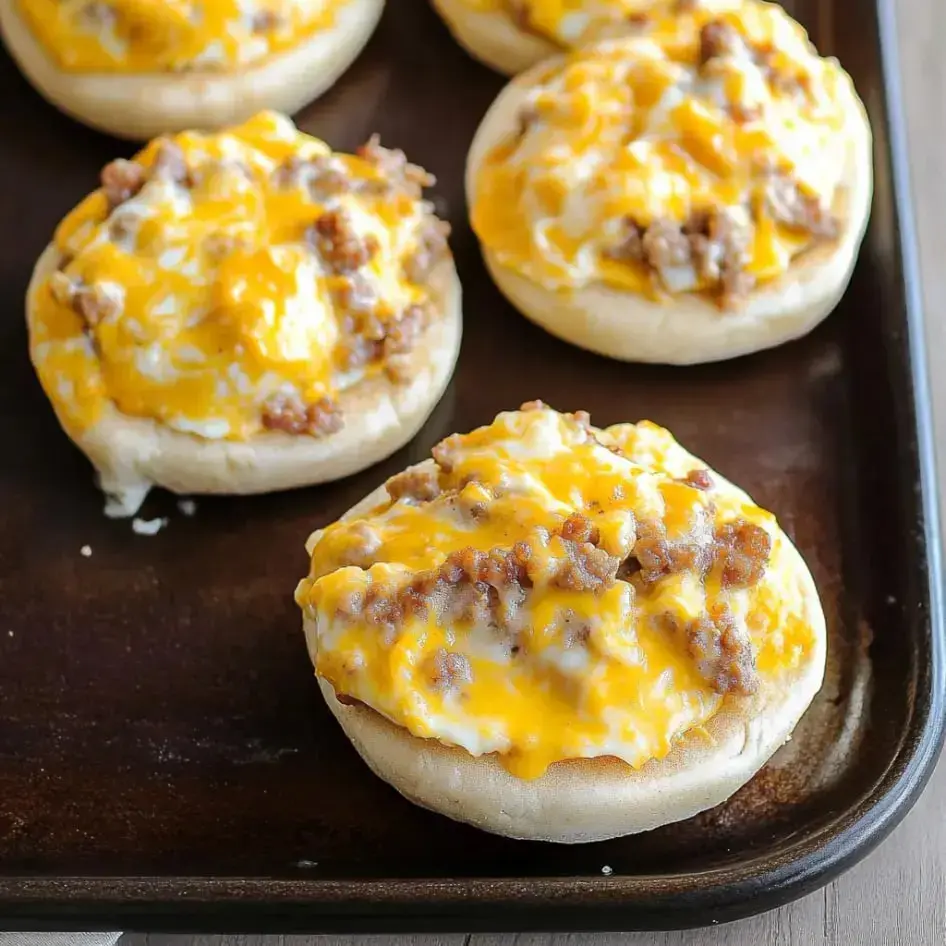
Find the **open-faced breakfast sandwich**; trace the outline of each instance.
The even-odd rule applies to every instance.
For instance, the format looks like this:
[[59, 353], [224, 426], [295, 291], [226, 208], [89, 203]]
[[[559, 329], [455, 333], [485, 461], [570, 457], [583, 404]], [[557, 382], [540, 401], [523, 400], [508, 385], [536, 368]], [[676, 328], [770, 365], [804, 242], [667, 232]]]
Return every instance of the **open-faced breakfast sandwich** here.
[[383, 0], [83, 0], [0, 0], [0, 26], [7, 46], [30, 81], [45, 98], [80, 121], [123, 137], [142, 139], [190, 128], [218, 128], [244, 121], [264, 108], [292, 113], [328, 89], [350, 65], [370, 37], [382, 13]]
[[355, 155], [333, 153], [327, 145], [296, 130], [289, 118], [263, 112], [243, 125], [215, 135], [189, 132], [153, 141], [131, 161], [117, 159], [102, 170], [101, 186], [66, 217], [37, 264], [26, 301], [31, 357], [61, 424], [98, 470], [102, 488], [130, 515], [153, 484], [181, 493], [253, 493], [321, 482], [359, 471], [395, 451], [413, 436], [438, 402], [453, 371], [461, 335], [460, 288], [446, 240], [448, 229], [421, 195], [431, 176], [373, 139]]
[[518, 309], [551, 332], [575, 344], [619, 359], [683, 364], [719, 360], [770, 347], [807, 333], [833, 310], [848, 283], [867, 222], [872, 192], [871, 135], [866, 115], [849, 77], [834, 60], [819, 57], [803, 30], [778, 6], [753, 0], [703, 0], [650, 24], [644, 36], [605, 41], [547, 61], [514, 79], [498, 97], [481, 124], [469, 154], [466, 184], [473, 225], [495, 282]]
[[826, 640], [824, 617], [809, 570], [773, 516], [678, 445], [668, 432], [647, 422], [596, 429], [585, 414], [560, 414], [535, 401], [471, 433], [449, 437], [433, 449], [433, 458], [392, 478], [335, 523], [309, 537], [310, 573], [296, 589], [310, 653], [327, 705], [370, 768], [414, 802], [485, 830], [518, 838], [580, 843], [641, 831], [694, 815], [723, 801], [753, 776], [788, 737], [823, 682]]

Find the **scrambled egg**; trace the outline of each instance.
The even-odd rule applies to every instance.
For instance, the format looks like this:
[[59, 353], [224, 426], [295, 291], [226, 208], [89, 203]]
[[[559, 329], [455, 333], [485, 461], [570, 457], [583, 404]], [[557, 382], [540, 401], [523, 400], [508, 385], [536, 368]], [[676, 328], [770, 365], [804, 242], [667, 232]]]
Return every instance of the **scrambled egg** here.
[[317, 32], [332, 27], [338, 10], [349, 0], [18, 0], [20, 12], [42, 45], [53, 55], [61, 68], [78, 72], [103, 72], [128, 73], [191, 70], [225, 70], [251, 65], [297, 44]]
[[[495, 752], [510, 773], [532, 779], [558, 760], [612, 755], [635, 767], [667, 755], [681, 736], [703, 725], [731, 698], [702, 673], [697, 656], [674, 630], [724, 608], [746, 640], [753, 671], [764, 682], [798, 666], [816, 642], [804, 615], [800, 577], [786, 554], [787, 542], [772, 516], [729, 485], [706, 488], [709, 474], [702, 472], [690, 486], [686, 478], [699, 464], [664, 430], [647, 422], [595, 430], [579, 418], [542, 407], [499, 415], [490, 426], [449, 438], [435, 450], [437, 495], [424, 499], [401, 494], [362, 516], [333, 524], [310, 539], [311, 571], [297, 588], [296, 600], [317, 631], [316, 672], [345, 697], [358, 700], [420, 738], [434, 738], [477, 755]], [[697, 566], [649, 576], [629, 570], [644, 522], [657, 523], [672, 543], [711, 543], [715, 529], [738, 520], [754, 524], [771, 549], [765, 567], [753, 584], [729, 585], [717, 566]], [[492, 580], [499, 597], [483, 585], [476, 589], [488, 606], [464, 615], [448, 599], [464, 587], [425, 582], [452, 557], [474, 557], [471, 550], [490, 551], [493, 560], [512, 555], [527, 563], [522, 585]], [[559, 580], [577, 546], [566, 543], [568, 518], [577, 513], [593, 527], [598, 552], [625, 563], [610, 580], [588, 583]], [[404, 589], [427, 587], [429, 603], [391, 610], [386, 603], [410, 600]]]
[[[418, 249], [430, 205], [392, 184], [383, 162], [333, 153], [327, 145], [296, 130], [288, 118], [264, 112], [246, 123], [219, 134], [181, 133], [170, 140], [183, 156], [184, 183], [150, 171], [167, 143], [162, 138], [149, 144], [135, 159], [144, 170], [144, 186], [115, 208], [102, 189], [90, 195], [62, 221], [54, 245], [64, 259], [59, 270], [41, 285], [33, 301], [31, 350], [42, 384], [68, 429], [82, 431], [95, 423], [109, 400], [126, 415], [150, 417], [173, 428], [211, 438], [245, 439], [262, 430], [261, 407], [275, 397], [312, 405], [381, 368], [368, 358], [354, 370], [342, 363], [359, 300], [343, 305], [344, 293], [370, 292], [374, 339], [412, 306], [428, 301], [427, 288], [406, 278], [404, 261]], [[326, 210], [343, 213], [358, 242], [370, 241], [374, 254], [354, 275], [334, 272], [312, 248], [311, 226]], [[92, 321], [76, 305], [75, 287], [93, 290]], [[319, 181], [342, 180], [340, 188], [319, 191]]]
[[[521, 113], [521, 129], [489, 151], [474, 182], [473, 229], [499, 263], [548, 288], [569, 291], [598, 282], [620, 290], [659, 295], [663, 291], [704, 291], [709, 285], [705, 274], [674, 262], [661, 273], [671, 284], [658, 287], [640, 257], [619, 258], [631, 221], [639, 233], [658, 220], [683, 225], [702, 211], [723, 211], [746, 236], [740, 266], [757, 284], [784, 274], [793, 258], [825, 235], [785, 221], [783, 198], [832, 210], [848, 165], [853, 90], [849, 78], [835, 61], [819, 57], [804, 32], [779, 6], [754, 0], [704, 0], [691, 5], [646, 4], [560, 0], [524, 0], [530, 22], [543, 24], [556, 35], [602, 10], [653, 8], [654, 17], [630, 35], [569, 53], [562, 63], [547, 67], [528, 90]], [[733, 47], [708, 61], [704, 27], [721, 25]], [[785, 184], [781, 205], [772, 210], [773, 179]]]

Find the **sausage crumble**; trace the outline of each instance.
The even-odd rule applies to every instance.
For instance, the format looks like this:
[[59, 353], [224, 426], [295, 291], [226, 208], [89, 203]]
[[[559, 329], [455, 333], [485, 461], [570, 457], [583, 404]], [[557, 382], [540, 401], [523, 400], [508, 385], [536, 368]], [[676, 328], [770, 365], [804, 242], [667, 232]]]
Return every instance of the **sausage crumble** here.
[[759, 526], [744, 520], [737, 520], [721, 526], [716, 530], [714, 550], [715, 560], [722, 570], [722, 584], [724, 588], [745, 588], [754, 585], [762, 579], [772, 551], [772, 541], [767, 531]]
[[621, 262], [644, 263], [668, 291], [688, 291], [695, 288], [694, 275], [713, 286], [721, 308], [735, 307], [753, 286], [754, 280], [745, 270], [750, 236], [748, 223], [737, 222], [732, 214], [716, 209], [694, 213], [682, 224], [668, 218], [658, 218], [645, 228], [632, 219], [624, 220], [624, 234], [620, 243], [605, 252], [606, 257]]
[[311, 404], [304, 404], [297, 396], [278, 394], [269, 399], [263, 407], [262, 422], [264, 429], [272, 431], [280, 431], [294, 435], [308, 435], [316, 437], [332, 434], [340, 430], [343, 425], [343, 417], [337, 404], [329, 398], [323, 398]]
[[396, 502], [403, 498], [422, 503], [432, 501], [442, 494], [436, 472], [432, 470], [407, 470], [391, 478], [386, 482], [385, 487], [392, 501]]

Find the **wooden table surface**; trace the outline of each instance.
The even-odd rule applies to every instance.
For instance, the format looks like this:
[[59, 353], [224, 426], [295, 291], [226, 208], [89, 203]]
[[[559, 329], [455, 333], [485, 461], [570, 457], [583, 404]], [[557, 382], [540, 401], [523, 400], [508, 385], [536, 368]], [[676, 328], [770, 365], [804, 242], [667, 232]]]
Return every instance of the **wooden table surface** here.
[[[862, 863], [818, 893], [770, 913], [725, 926], [691, 932], [656, 934], [550, 936], [286, 937], [285, 946], [341, 946], [363, 941], [379, 946], [523, 946], [577, 946], [623, 942], [629, 946], [923, 946], [942, 946], [946, 941], [946, 766], [943, 762], [915, 808], [893, 835]], [[936, 410], [942, 495], [946, 498], [946, 321], [942, 317], [946, 303], [946, 64], [943, 49], [946, 39], [946, 2], [942, 0], [898, 0], [899, 43], [908, 118], [913, 191], [920, 241], [931, 370]], [[122, 938], [120, 946], [278, 946], [284, 946], [282, 937], [193, 937], [129, 934]]]

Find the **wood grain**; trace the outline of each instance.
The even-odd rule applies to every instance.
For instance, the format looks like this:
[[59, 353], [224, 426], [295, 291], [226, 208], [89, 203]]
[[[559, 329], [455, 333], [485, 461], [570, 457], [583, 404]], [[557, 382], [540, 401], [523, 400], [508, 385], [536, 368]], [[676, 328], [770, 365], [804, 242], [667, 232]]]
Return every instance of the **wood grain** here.
[[[593, 941], [596, 946], [715, 946], [941, 946], [946, 940], [946, 765], [940, 765], [931, 785], [903, 825], [863, 863], [826, 888], [798, 902], [759, 917], [721, 927], [682, 933], [599, 936], [573, 936], [271, 937], [242, 936], [200, 937], [130, 934], [122, 938], [122, 946], [338, 946], [513, 946], [582, 946]], [[946, 71], [941, 46], [946, 33], [946, 5], [940, 0], [902, 0], [898, 4], [901, 60], [908, 117], [912, 180], [920, 241], [930, 360], [936, 408], [940, 469], [946, 471], [946, 300], [946, 164], [943, 153], [946, 140]], [[946, 476], [941, 476], [942, 494], [946, 497]]]

